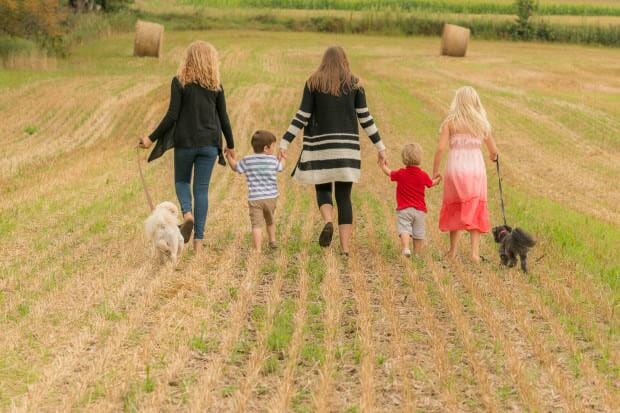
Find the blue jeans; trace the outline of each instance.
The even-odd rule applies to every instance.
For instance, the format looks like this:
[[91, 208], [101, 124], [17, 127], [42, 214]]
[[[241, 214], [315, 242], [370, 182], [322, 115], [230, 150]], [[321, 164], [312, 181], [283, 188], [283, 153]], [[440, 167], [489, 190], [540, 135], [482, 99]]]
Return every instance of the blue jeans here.
[[194, 212], [194, 239], [198, 240], [202, 240], [204, 236], [204, 230], [208, 209], [208, 192], [211, 175], [218, 155], [218, 148], [214, 146], [205, 146], [207, 147], [189, 148], [174, 148], [174, 155], [175, 189], [183, 213], [192, 212], [192, 194], [190, 191], [190, 185], [193, 169], [194, 175], [193, 180]]

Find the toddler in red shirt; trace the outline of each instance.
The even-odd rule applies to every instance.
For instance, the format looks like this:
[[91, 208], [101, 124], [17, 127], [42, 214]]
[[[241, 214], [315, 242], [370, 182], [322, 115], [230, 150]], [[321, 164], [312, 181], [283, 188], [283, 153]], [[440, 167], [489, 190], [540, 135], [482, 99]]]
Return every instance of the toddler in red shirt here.
[[380, 166], [384, 173], [397, 183], [396, 191], [398, 230], [402, 248], [402, 254], [408, 257], [412, 255], [409, 246], [409, 239], [413, 238], [413, 248], [416, 253], [421, 252], [425, 235], [425, 219], [427, 210], [425, 202], [425, 189], [437, 185], [441, 179], [441, 175], [432, 180], [419, 166], [421, 162], [422, 152], [421, 146], [416, 143], [404, 145], [401, 155], [405, 167], [394, 171], [389, 169], [386, 161], [381, 162]]

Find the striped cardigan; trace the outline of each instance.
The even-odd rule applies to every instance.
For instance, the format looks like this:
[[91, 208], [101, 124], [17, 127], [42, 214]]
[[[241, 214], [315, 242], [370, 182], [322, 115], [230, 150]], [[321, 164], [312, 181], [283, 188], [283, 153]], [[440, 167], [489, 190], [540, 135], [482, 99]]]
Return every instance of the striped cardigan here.
[[358, 130], [358, 120], [379, 152], [385, 148], [373, 119], [367, 107], [364, 89], [360, 87], [338, 96], [310, 91], [306, 84], [300, 107], [279, 145], [281, 149], [286, 149], [302, 128], [304, 129], [303, 148], [293, 175], [298, 182], [309, 184], [318, 184], [337, 181], [348, 182], [358, 182], [360, 177], [360, 146]]

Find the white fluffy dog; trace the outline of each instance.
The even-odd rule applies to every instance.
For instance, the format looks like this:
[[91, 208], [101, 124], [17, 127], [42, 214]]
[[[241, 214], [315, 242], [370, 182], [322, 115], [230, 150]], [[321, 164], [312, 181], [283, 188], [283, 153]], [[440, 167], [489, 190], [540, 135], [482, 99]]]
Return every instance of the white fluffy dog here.
[[182, 253], [184, 246], [184, 239], [179, 230], [177, 218], [179, 212], [177, 206], [171, 202], [166, 201], [157, 205], [145, 222], [145, 231], [147, 239], [153, 247], [154, 252], [162, 264], [167, 257], [171, 260], [173, 267], [176, 268], [179, 259]]

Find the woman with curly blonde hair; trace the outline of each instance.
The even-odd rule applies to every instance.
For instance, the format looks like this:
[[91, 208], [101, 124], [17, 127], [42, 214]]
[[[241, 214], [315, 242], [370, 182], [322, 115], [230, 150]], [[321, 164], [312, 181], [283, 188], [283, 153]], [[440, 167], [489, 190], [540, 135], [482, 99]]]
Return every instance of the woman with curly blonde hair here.
[[[208, 42], [196, 41], [190, 44], [181, 63], [177, 74], [171, 81], [171, 97], [167, 113], [152, 134], [140, 140], [139, 146], [146, 149], [156, 142], [155, 147], [149, 158], [150, 161], [162, 155], [167, 149], [174, 147], [174, 163], [175, 189], [182, 209], [184, 221], [180, 228], [186, 243], [188, 242], [194, 229], [194, 248], [197, 253], [201, 251], [208, 208], [208, 192], [211, 175], [216, 160], [222, 153], [222, 133], [226, 140], [227, 150], [233, 151], [234, 143], [232, 131], [226, 108], [224, 91], [221, 83], [217, 50]], [[192, 210], [192, 191], [189, 189], [193, 171], [193, 193], [194, 207]]]

